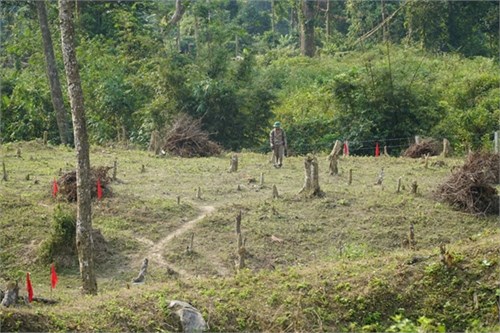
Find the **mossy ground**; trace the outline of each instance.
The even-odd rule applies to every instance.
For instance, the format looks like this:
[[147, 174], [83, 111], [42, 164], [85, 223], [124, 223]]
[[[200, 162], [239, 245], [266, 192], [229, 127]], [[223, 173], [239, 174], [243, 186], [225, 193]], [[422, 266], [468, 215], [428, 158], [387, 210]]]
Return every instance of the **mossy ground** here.
[[[230, 154], [219, 157], [188, 159], [155, 156], [136, 149], [97, 147], [91, 148], [91, 165], [96, 166], [118, 164], [118, 181], [111, 183], [112, 196], [93, 204], [93, 225], [101, 231], [108, 243], [109, 252], [105, 260], [97, 265], [99, 296], [80, 296], [77, 264], [59, 270], [60, 285], [50, 294], [49, 266], [38, 261], [40, 245], [52, 232], [52, 218], [57, 204], [73, 209], [74, 205], [51, 197], [51, 182], [60, 172], [74, 169], [76, 153], [70, 148], [45, 146], [35, 141], [2, 145], [2, 158], [6, 166], [9, 180], [0, 183], [1, 281], [23, 277], [26, 271], [31, 271], [36, 295], [60, 300], [56, 306], [33, 304], [31, 308], [1, 309], [2, 330], [55, 331], [79, 330], [120, 331], [170, 331], [178, 329], [178, 323], [167, 308], [169, 299], [185, 300], [201, 310], [213, 331], [381, 331], [402, 329], [396, 318], [408, 318], [415, 325], [420, 317], [433, 319], [432, 325], [422, 320], [419, 325], [435, 331], [438, 323], [445, 325], [448, 331], [491, 330], [498, 321], [498, 309], [495, 298], [498, 293], [498, 216], [478, 217], [456, 211], [434, 200], [431, 192], [450, 174], [450, 168], [462, 164], [462, 158], [444, 159], [445, 166], [424, 166], [423, 160], [392, 157], [348, 157], [339, 161], [340, 175], [329, 177], [327, 156], [319, 154], [321, 198], [308, 199], [297, 195], [304, 182], [303, 157], [288, 157], [283, 168], [274, 170], [267, 155], [244, 152], [239, 154], [239, 171], [229, 174]], [[165, 261], [182, 269], [185, 275], [176, 278], [166, 273], [166, 267], [149, 266], [147, 284], [127, 288], [151, 246], [199, 215], [201, 206], [214, 206], [215, 210], [191, 229], [168, 242], [163, 250]], [[241, 230], [246, 240], [248, 269], [237, 273], [234, 268], [236, 253], [235, 216], [242, 210]], [[445, 244], [455, 260], [448, 269], [439, 262], [439, 246]], [[411, 223], [415, 230], [416, 247], [410, 250], [405, 244]], [[374, 185], [382, 168], [384, 172], [383, 186]], [[410, 194], [410, 183], [418, 181], [418, 194]], [[193, 232], [194, 236], [193, 252], [185, 252]], [[348, 169], [353, 169], [353, 184], [347, 185]], [[399, 176], [404, 186], [400, 194], [395, 192]], [[272, 185], [278, 188], [280, 198], [272, 199]], [[426, 258], [413, 264], [407, 264], [414, 257]], [[15, 157], [19, 147], [22, 157]], [[263, 173], [264, 185], [259, 185]], [[196, 196], [199, 187], [202, 198]]]

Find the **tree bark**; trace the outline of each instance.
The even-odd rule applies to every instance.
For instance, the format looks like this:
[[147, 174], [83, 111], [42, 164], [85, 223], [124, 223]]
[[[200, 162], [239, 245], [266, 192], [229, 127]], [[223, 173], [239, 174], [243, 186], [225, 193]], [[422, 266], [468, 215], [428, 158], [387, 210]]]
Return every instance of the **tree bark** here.
[[84, 102], [75, 49], [73, 19], [72, 15], [74, 2], [70, 0], [59, 0], [59, 14], [61, 29], [61, 39], [64, 63], [68, 86], [68, 91], [72, 113], [72, 117], [76, 152], [77, 152], [77, 167], [76, 171], [77, 179], [77, 214], [76, 239], [83, 293], [93, 295], [97, 294], [97, 284], [94, 269], [94, 254], [92, 234], [91, 203], [91, 189], [90, 170], [89, 147], [86, 125]]
[[51, 96], [53, 105], [56, 115], [56, 119], [61, 143], [65, 145], [70, 141], [70, 133], [68, 127], [67, 117], [63, 99], [62, 91], [58, 74], [51, 35], [48, 23], [45, 1], [35, 1], [40, 25], [46, 62], [46, 70], [50, 85]]
[[314, 57], [315, 53], [314, 36], [314, 9], [315, 1], [309, 0], [301, 0], [302, 13], [301, 28], [300, 34], [301, 54], [308, 57]]

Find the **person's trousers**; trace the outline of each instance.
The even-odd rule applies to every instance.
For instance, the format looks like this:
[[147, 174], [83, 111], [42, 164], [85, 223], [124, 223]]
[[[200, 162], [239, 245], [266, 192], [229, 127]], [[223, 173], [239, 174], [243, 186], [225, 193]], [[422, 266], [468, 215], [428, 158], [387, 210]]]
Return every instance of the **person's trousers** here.
[[273, 151], [273, 162], [275, 166], [281, 166], [283, 161], [284, 151], [284, 146], [282, 145], [275, 145]]

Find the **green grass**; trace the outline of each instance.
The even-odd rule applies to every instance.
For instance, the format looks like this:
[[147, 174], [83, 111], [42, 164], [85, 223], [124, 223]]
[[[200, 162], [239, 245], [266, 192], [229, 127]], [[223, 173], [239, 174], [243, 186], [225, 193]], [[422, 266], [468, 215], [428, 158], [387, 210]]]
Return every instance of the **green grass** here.
[[[78, 264], [58, 268], [60, 283], [51, 296], [49, 292], [49, 267], [38, 260], [40, 244], [50, 236], [55, 207], [59, 204], [75, 207], [51, 196], [51, 182], [59, 172], [73, 170], [75, 163], [75, 152], [65, 147], [45, 147], [35, 141], [2, 145], [1, 156], [6, 165], [9, 180], [0, 184], [0, 234], [1, 286], [9, 279], [22, 278], [26, 271], [31, 271], [36, 295], [59, 299], [59, 304], [54, 306], [34, 305], [30, 308], [2, 309], [0, 314], [6, 330], [53, 331], [63, 330], [136, 331], [170, 331], [178, 329], [178, 323], [167, 307], [169, 299], [186, 300], [201, 310], [213, 331], [382, 331], [425, 326], [432, 332], [440, 322], [449, 331], [492, 330], [499, 317], [494, 297], [498, 292], [498, 220], [497, 216], [475, 217], [452, 209], [434, 200], [432, 192], [450, 173], [451, 167], [463, 164], [461, 158], [445, 159], [446, 166], [425, 168], [423, 161], [392, 157], [350, 157], [339, 161], [340, 175], [329, 177], [327, 155], [319, 155], [320, 185], [325, 194], [322, 198], [307, 199], [297, 195], [304, 182], [302, 157], [287, 157], [283, 169], [273, 169], [269, 156], [247, 152], [239, 154], [239, 171], [229, 174], [229, 154], [220, 157], [189, 159], [170, 157], [159, 158], [143, 151], [95, 146], [91, 150], [91, 166], [118, 164], [118, 181], [111, 183], [112, 196], [93, 204], [93, 225], [100, 230], [107, 242], [108, 254], [96, 265], [99, 293], [96, 297], [80, 296]], [[142, 259], [150, 253], [152, 246], [199, 215], [203, 206], [215, 206], [215, 211], [166, 244], [161, 253], [168, 264], [182, 270], [183, 276], [174, 277], [165, 272], [168, 268], [150, 263], [147, 284], [127, 289], [127, 284], [138, 273]], [[236, 249], [235, 217], [242, 210], [241, 230], [246, 240], [248, 270], [235, 272]], [[439, 261], [439, 246], [446, 243], [455, 260], [452, 268], [445, 268]], [[415, 228], [416, 247], [412, 250], [404, 245], [411, 223]], [[410, 183], [418, 180], [419, 190], [416, 195], [409, 192]], [[405, 263], [416, 255], [429, 258], [411, 265]], [[385, 175], [383, 185], [374, 185], [382, 167]], [[277, 186], [281, 198], [272, 199], [272, 185]], [[398, 177], [403, 179], [404, 190], [396, 194]], [[193, 253], [185, 252], [193, 233], [194, 239]], [[347, 184], [348, 170], [353, 169], [353, 183]], [[15, 157], [17, 148], [21, 148], [22, 158]], [[261, 172], [264, 176], [264, 186], [259, 186]], [[201, 199], [196, 197], [198, 186], [201, 190]], [[272, 236], [280, 238], [282, 242], [272, 241]]]

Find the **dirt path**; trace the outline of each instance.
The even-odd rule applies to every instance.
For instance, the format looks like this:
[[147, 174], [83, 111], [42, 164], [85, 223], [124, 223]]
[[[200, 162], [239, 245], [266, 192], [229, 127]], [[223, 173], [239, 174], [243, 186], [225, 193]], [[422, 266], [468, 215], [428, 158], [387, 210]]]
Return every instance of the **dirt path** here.
[[148, 239], [142, 238], [138, 238], [139, 241], [150, 246], [150, 249], [145, 253], [144, 257], [149, 259], [150, 263], [155, 265], [157, 267], [169, 267], [178, 273], [182, 276], [190, 276], [190, 274], [183, 270], [168, 263], [163, 257], [162, 253], [166, 245], [173, 239], [183, 234], [193, 228], [198, 222], [204, 218], [216, 209], [212, 206], [201, 206], [201, 213], [196, 218], [185, 223], [182, 226], [166, 236], [156, 243], [154, 243]]

